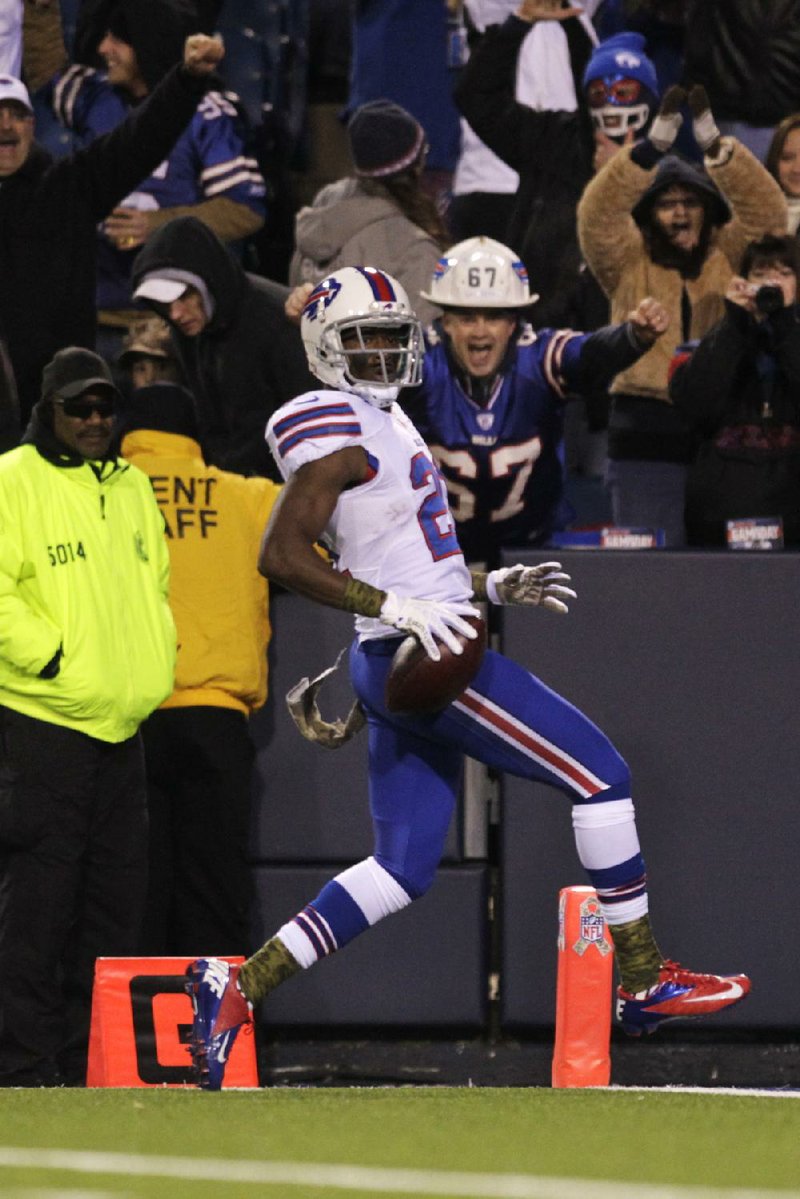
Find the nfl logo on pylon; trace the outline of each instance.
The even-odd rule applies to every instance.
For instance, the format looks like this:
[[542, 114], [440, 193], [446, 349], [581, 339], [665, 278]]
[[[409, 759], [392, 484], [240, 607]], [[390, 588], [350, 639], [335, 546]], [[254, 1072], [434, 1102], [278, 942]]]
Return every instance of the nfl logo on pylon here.
[[591, 945], [595, 946], [603, 956], [612, 950], [605, 939], [605, 920], [596, 897], [590, 896], [581, 904], [580, 913], [580, 936], [572, 948], [581, 957]]

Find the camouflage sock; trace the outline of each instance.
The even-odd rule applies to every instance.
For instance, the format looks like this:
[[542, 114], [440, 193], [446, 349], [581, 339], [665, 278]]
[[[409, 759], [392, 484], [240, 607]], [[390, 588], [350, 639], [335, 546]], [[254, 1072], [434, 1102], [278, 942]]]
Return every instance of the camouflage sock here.
[[614, 944], [615, 954], [621, 984], [624, 990], [633, 994], [646, 990], [657, 982], [659, 972], [663, 959], [653, 936], [648, 915], [646, 914], [636, 920], [622, 925], [607, 926]]
[[277, 937], [273, 937], [241, 966], [239, 974], [239, 983], [246, 998], [254, 1005], [262, 1000], [281, 983], [300, 970], [301, 966]]

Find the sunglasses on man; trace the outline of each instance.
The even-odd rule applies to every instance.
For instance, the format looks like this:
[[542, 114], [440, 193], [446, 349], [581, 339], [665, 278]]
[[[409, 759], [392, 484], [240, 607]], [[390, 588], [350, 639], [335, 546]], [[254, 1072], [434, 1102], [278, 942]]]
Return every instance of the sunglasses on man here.
[[110, 397], [106, 398], [88, 399], [83, 396], [68, 398], [55, 398], [54, 402], [60, 405], [66, 416], [84, 420], [89, 419], [93, 412], [96, 412], [101, 419], [108, 419], [114, 416], [115, 412], [114, 400]]

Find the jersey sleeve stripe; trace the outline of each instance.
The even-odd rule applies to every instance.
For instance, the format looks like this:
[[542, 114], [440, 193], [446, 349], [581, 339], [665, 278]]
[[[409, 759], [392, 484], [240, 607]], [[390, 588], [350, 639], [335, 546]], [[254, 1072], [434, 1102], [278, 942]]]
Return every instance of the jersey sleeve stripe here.
[[256, 163], [254, 159], [240, 155], [225, 161], [208, 167], [201, 172], [201, 178], [205, 181], [211, 180], [217, 177], [238, 169], [245, 168], [256, 169]]
[[347, 417], [356, 420], [355, 412], [350, 404], [344, 402], [304, 408], [289, 415], [276, 423], [274, 429], [275, 437], [280, 437], [289, 429], [309, 421], [313, 421], [323, 417]]
[[278, 451], [283, 455], [295, 446], [305, 440], [313, 440], [321, 437], [340, 436], [346, 435], [353, 436], [361, 436], [362, 432], [360, 422], [349, 424], [342, 423], [309, 425], [295, 430], [278, 442]]
[[257, 189], [263, 194], [265, 190], [265, 185], [261, 176], [249, 171], [244, 171], [204, 187], [204, 193], [209, 199], [232, 190], [242, 184], [248, 184]]
[[79, 92], [85, 80], [96, 73], [93, 69], [79, 64], [75, 64], [68, 68], [54, 88], [53, 97], [53, 109], [59, 121], [68, 128], [72, 128], [74, 117], [74, 107]]
[[566, 393], [566, 381], [561, 372], [564, 350], [568, 342], [580, 334], [570, 330], [560, 330], [553, 335], [547, 348], [545, 354], [543, 366], [545, 377], [549, 386], [562, 400]]

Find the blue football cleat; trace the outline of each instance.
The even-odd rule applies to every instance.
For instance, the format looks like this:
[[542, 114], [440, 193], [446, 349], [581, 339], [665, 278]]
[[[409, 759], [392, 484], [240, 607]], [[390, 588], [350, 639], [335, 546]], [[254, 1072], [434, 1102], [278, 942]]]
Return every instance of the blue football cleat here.
[[674, 1018], [703, 1016], [717, 1013], [746, 997], [751, 989], [750, 979], [745, 975], [718, 975], [694, 973], [671, 961], [665, 961], [662, 965], [657, 983], [646, 991], [632, 994], [618, 987], [616, 1013], [624, 1031], [633, 1037], [654, 1032], [661, 1023]]
[[218, 1090], [222, 1087], [225, 1070], [230, 1052], [240, 1028], [252, 1020], [252, 1007], [241, 992], [237, 982], [239, 967], [219, 958], [200, 958], [191, 963], [186, 972], [185, 989], [192, 1001], [194, 1016], [189, 1048], [201, 1090]]

